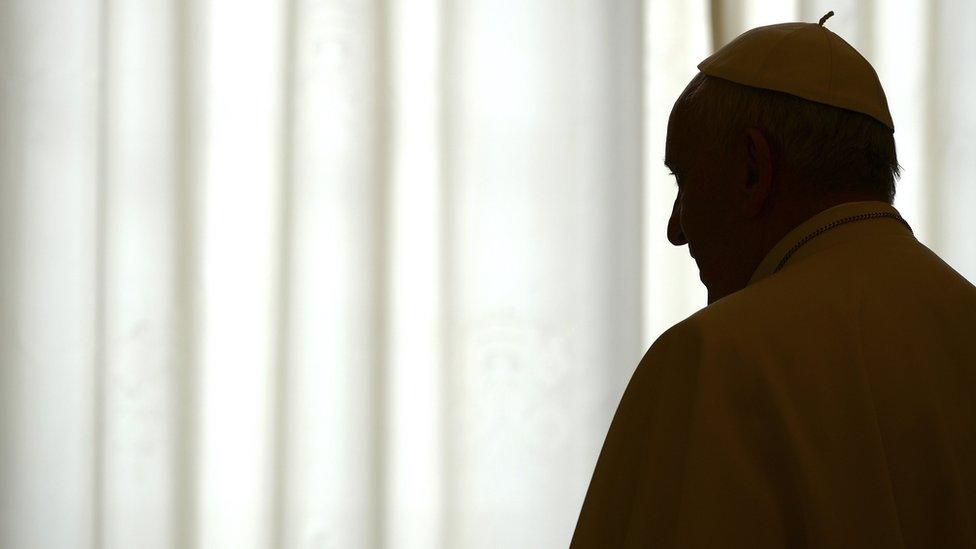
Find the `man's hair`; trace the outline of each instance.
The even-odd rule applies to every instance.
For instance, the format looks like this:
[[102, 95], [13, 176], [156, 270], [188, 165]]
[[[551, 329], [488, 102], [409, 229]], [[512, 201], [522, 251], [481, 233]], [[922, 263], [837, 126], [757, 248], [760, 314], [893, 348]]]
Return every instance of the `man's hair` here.
[[744, 128], [753, 127], [761, 130], [784, 161], [808, 186], [804, 191], [820, 194], [842, 191], [865, 191], [887, 199], [888, 204], [894, 203], [895, 181], [900, 175], [892, 129], [868, 115], [803, 99], [786, 93], [751, 87], [699, 73], [691, 82], [683, 99], [692, 127], [705, 128], [716, 146], [726, 148], [743, 135]]

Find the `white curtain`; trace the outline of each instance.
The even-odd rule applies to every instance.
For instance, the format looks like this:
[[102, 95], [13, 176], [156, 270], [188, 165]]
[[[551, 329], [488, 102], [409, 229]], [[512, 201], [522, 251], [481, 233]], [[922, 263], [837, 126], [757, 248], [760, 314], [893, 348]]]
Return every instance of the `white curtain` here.
[[976, 4], [962, 0], [854, 1], [500, 0], [4, 0], [0, 5], [0, 546], [7, 548], [565, 548], [615, 405], [638, 360], [660, 332], [705, 304], [705, 294], [687, 250], [669, 245], [664, 234], [675, 191], [661, 164], [667, 118], [673, 101], [707, 53], [749, 27], [792, 20], [815, 21], [829, 9], [837, 13], [827, 24], [873, 61], [888, 92], [904, 174], [895, 202], [922, 240], [968, 278], [976, 280], [976, 184], [976, 38]]

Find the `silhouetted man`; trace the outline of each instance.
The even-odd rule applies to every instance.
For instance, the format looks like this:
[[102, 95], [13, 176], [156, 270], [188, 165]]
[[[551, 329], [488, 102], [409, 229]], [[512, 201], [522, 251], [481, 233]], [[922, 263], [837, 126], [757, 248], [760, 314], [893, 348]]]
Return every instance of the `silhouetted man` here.
[[790, 23], [752, 29], [709, 57], [675, 103], [669, 123], [665, 158], [679, 185], [667, 236], [674, 245], [688, 244], [708, 293], [708, 306], [661, 334], [641, 360], [620, 402], [599, 457], [574, 534], [571, 548], [976, 547], [976, 288], [919, 242], [892, 204], [898, 171], [891, 119], [883, 89], [870, 63], [821, 24]]

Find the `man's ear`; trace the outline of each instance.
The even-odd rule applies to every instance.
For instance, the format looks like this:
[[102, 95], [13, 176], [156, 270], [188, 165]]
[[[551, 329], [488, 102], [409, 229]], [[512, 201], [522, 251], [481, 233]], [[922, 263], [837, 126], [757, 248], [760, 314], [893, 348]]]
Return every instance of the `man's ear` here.
[[761, 212], [772, 189], [773, 177], [773, 162], [771, 148], [763, 132], [756, 128], [746, 128], [745, 135], [747, 172], [745, 185], [742, 189], [744, 193], [743, 208], [743, 214], [753, 218]]

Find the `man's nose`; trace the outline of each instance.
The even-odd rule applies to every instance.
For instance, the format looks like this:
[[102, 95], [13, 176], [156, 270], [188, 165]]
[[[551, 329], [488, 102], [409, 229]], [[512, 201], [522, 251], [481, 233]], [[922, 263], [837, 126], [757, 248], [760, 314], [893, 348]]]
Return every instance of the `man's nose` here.
[[676, 198], [668, 225], [667, 232], [668, 240], [677, 247], [688, 243], [681, 227], [680, 220], [680, 212], [678, 200]]

